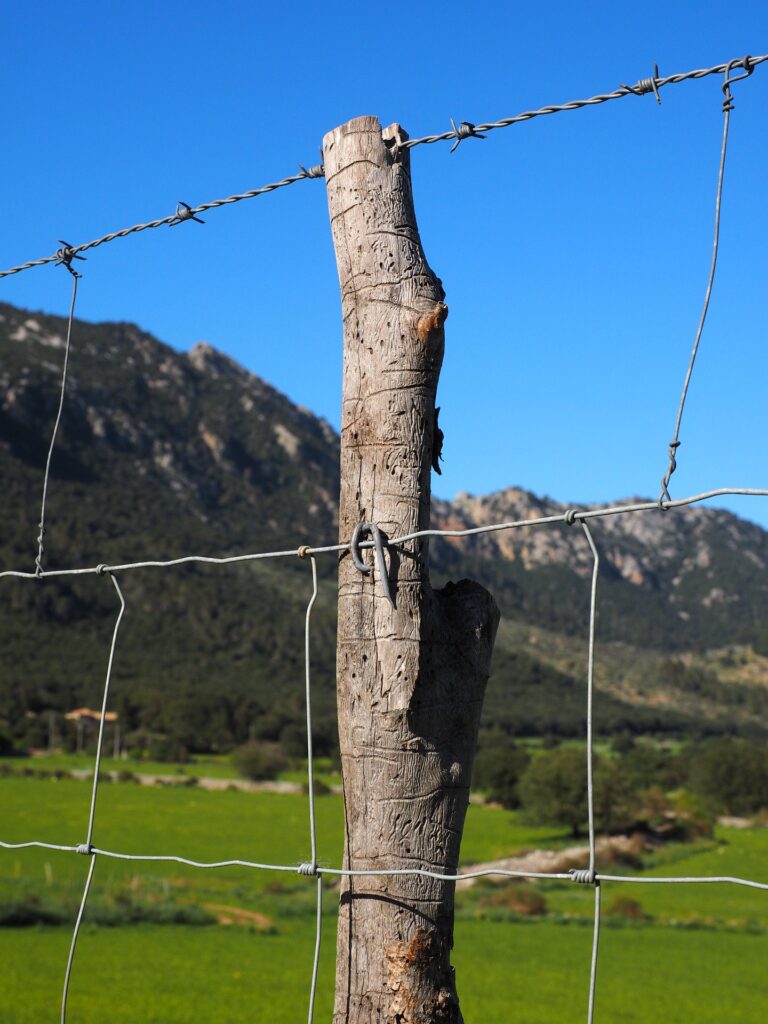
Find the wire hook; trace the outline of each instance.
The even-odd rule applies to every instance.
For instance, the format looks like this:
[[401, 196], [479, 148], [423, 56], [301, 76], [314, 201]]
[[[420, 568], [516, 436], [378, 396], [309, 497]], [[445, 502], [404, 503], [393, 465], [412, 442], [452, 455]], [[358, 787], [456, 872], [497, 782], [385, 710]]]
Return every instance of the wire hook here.
[[[733, 108], [733, 99], [730, 88], [733, 83], [744, 79], [750, 76], [754, 70], [754, 65], [750, 56], [745, 57], [732, 60], [726, 65], [724, 82], [722, 86], [722, 91], [724, 95], [723, 112], [730, 112]], [[745, 68], [744, 73], [731, 77], [731, 72], [736, 68]]]
[[387, 599], [394, 608], [395, 604], [391, 594], [384, 555], [384, 548], [383, 535], [377, 524], [363, 522], [356, 525], [350, 544], [350, 550], [355, 567], [365, 575], [369, 575], [373, 567], [366, 564], [361, 558], [359, 546], [363, 533], [370, 533], [372, 538], [375, 551], [377, 570]]

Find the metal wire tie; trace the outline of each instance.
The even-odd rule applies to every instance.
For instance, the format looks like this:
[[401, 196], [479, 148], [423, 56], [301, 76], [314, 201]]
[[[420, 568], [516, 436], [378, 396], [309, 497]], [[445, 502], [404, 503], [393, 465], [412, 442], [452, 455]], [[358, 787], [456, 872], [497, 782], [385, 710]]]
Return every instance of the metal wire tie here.
[[[751, 76], [754, 70], [754, 66], [751, 62], [751, 56], [746, 56], [742, 58], [733, 60], [727, 65], [725, 72], [725, 80], [722, 86], [722, 91], [724, 95], [723, 112], [730, 112], [733, 108], [733, 99], [730, 89], [731, 84]], [[745, 70], [743, 74], [733, 77], [729, 77], [732, 70], [742, 66]]]
[[59, 239], [59, 243], [63, 247], [56, 251], [56, 258], [55, 265], [63, 265], [74, 277], [79, 278], [82, 276], [75, 271], [71, 265], [73, 259], [77, 259], [83, 261], [87, 259], [74, 251], [74, 247], [69, 243], [63, 240]]

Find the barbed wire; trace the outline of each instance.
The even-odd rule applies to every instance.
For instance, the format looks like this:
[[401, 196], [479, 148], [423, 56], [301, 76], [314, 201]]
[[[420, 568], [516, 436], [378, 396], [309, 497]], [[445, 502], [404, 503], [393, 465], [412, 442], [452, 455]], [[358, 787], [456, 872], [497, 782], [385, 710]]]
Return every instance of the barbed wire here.
[[446, 141], [453, 141], [452, 152], [466, 138], [479, 138], [497, 129], [509, 127], [543, 116], [577, 110], [634, 95], [638, 97], [652, 92], [660, 104], [658, 90], [670, 84], [677, 84], [687, 80], [699, 79], [715, 74], [721, 74], [734, 67], [743, 66], [749, 75], [755, 67], [768, 60], [768, 54], [755, 57], [747, 56], [706, 68], [658, 78], [658, 67], [653, 76], [641, 79], [633, 86], [623, 85], [609, 93], [599, 94], [586, 99], [574, 100], [563, 104], [546, 106], [492, 122], [479, 124], [463, 121], [457, 125], [452, 119], [452, 130], [408, 140], [400, 144], [400, 149]]
[[[457, 123], [451, 118], [452, 130], [403, 141], [398, 148], [412, 148], [444, 141], [453, 141], [452, 152], [467, 138], [481, 138], [489, 132], [552, 114], [576, 110], [633, 95], [638, 96], [653, 93], [659, 101], [658, 90], [669, 85], [702, 78], [742, 66], [748, 76], [758, 66], [768, 60], [768, 54], [738, 58], [707, 68], [660, 77], [656, 74], [639, 80], [634, 86], [623, 85], [609, 93], [598, 94], [587, 99], [569, 101], [563, 104], [546, 106], [492, 122], [475, 125], [467, 120]], [[62, 253], [70, 262], [84, 252], [115, 240], [147, 230], [167, 226], [175, 226], [188, 220], [199, 220], [198, 214], [227, 205], [263, 195], [305, 179], [325, 177], [323, 164], [305, 167], [299, 163], [299, 173], [245, 192], [193, 206], [179, 201], [173, 214], [108, 233], [94, 240], [74, 246], [64, 243], [64, 248], [49, 256], [24, 262], [0, 272], [0, 279], [37, 267], [62, 262]]]
[[202, 223], [196, 215], [203, 212], [257, 197], [306, 179], [323, 177], [324, 173], [320, 165], [307, 168], [300, 165], [300, 172], [264, 186], [225, 198], [211, 201], [192, 207], [180, 201], [174, 214], [112, 232], [91, 241], [75, 246], [69, 246], [50, 256], [28, 261], [0, 272], [0, 278], [7, 277], [38, 266], [62, 262], [61, 255], [62, 251], [71, 259], [76, 257], [81, 253], [119, 239], [147, 230], [167, 226], [175, 226], [187, 220], [195, 220]]

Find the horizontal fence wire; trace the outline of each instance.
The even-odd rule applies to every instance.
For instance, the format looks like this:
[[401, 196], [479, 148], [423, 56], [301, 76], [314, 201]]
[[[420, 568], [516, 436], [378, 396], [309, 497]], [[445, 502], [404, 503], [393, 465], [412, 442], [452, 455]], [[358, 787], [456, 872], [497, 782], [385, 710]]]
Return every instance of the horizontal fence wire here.
[[[468, 121], [452, 122], [452, 130], [403, 141], [398, 148], [412, 148], [444, 141], [452, 141], [452, 152], [466, 138], [481, 138], [489, 132], [552, 114], [571, 111], [602, 104], [609, 101], [653, 93], [658, 100], [658, 90], [667, 86], [716, 74], [728, 73], [732, 69], [740, 67], [745, 69], [745, 74], [751, 74], [756, 67], [768, 60], [767, 55], [747, 56], [709, 67], [661, 77], [657, 75], [641, 79], [634, 85], [622, 85], [613, 91], [557, 105], [550, 105], [491, 122], [476, 125]], [[54, 254], [25, 262], [1, 271], [0, 278], [8, 277], [35, 267], [51, 264], [69, 264], [73, 258], [82, 258], [80, 254], [108, 243], [147, 230], [167, 226], [176, 226], [188, 220], [199, 220], [198, 214], [270, 193], [305, 179], [324, 177], [324, 169], [321, 163], [308, 168], [299, 164], [299, 173], [245, 192], [193, 206], [179, 202], [173, 214], [108, 233], [91, 241], [72, 246], [65, 242]]]
[[[43, 579], [84, 575], [125, 572], [149, 568], [169, 568], [193, 564], [227, 565], [267, 559], [304, 557], [343, 553], [351, 550], [352, 545], [350, 541], [317, 546], [303, 544], [295, 548], [220, 556], [192, 554], [167, 560], [142, 560], [113, 564], [45, 570], [41, 573], [11, 569], [0, 571], [0, 578]], [[398, 547], [413, 540], [433, 538], [458, 539], [474, 537], [503, 531], [576, 522], [586, 522], [596, 519], [633, 513], [660, 513], [658, 501], [650, 500], [620, 505], [575, 509], [547, 516], [496, 523], [463, 529], [448, 529], [430, 528], [388, 538], [382, 533], [382, 542], [385, 547]], [[723, 487], [709, 490], [690, 496], [672, 500], [664, 505], [664, 511], [682, 508], [720, 497], [733, 496], [768, 497], [768, 488]], [[375, 541], [368, 540], [357, 543], [359, 549], [373, 548]]]

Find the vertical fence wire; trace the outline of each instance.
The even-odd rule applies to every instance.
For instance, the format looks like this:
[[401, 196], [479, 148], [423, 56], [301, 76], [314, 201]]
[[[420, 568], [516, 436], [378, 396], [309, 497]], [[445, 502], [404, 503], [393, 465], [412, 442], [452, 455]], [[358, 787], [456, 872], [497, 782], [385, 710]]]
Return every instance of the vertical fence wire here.
[[113, 629], [104, 686], [94, 766], [94, 774], [87, 829], [87, 837], [85, 843], [77, 847], [77, 852], [90, 857], [90, 863], [81, 901], [74, 927], [65, 974], [61, 1007], [61, 1024], [66, 1024], [67, 1000], [74, 958], [81, 925], [90, 890], [97, 857], [96, 853], [92, 850], [92, 842], [99, 785], [101, 775], [100, 771], [103, 743], [105, 719], [117, 640], [126, 605], [120, 586], [114, 576], [110, 572], [109, 576], [117, 593], [120, 603], [120, 607]]
[[35, 560], [36, 572], [39, 577], [44, 571], [45, 540], [46, 524], [46, 506], [51, 464], [65, 401], [71, 338], [77, 294], [79, 275], [72, 272], [72, 289], [68, 319], [59, 400], [59, 402], [46, 459], [44, 474], [39, 525], [39, 534], [37, 538], [38, 552]]
[[67, 1006], [70, 982], [74, 958], [82, 920], [90, 889], [96, 863], [96, 854], [91, 854], [87, 876], [74, 927], [68, 955], [63, 986], [60, 1018], [61, 1024], [66, 1024]]
[[596, 988], [598, 950], [601, 918], [600, 911], [600, 882], [596, 878], [596, 846], [594, 804], [594, 766], [593, 705], [594, 683], [595, 642], [597, 604], [597, 590], [600, 562], [599, 554], [589, 525], [582, 520], [581, 525], [586, 536], [593, 558], [593, 564], [590, 592], [587, 688], [587, 763], [588, 797], [589, 861], [589, 874], [593, 884], [595, 897], [593, 941], [591, 961], [587, 1018], [589, 1024], [593, 1024]]
[[311, 662], [310, 658], [311, 614], [318, 595], [318, 583], [316, 559], [310, 556], [313, 590], [306, 610], [305, 623], [305, 690], [307, 741], [307, 766], [309, 809], [309, 822], [311, 853], [311, 863], [300, 866], [300, 872], [308, 875], [312, 874], [316, 875], [316, 928], [308, 1009], [308, 1024], [313, 1024], [319, 966], [322, 932], [322, 874], [317, 865], [317, 829], [316, 824], [313, 737], [311, 697]]
[[679, 438], [684, 409], [694, 367], [710, 303], [718, 259], [721, 209], [730, 117], [733, 104], [730, 88], [731, 82], [737, 80], [730, 77], [734, 62], [730, 62], [725, 69], [725, 80], [722, 88], [725, 99], [722, 105], [723, 115], [723, 130], [716, 192], [713, 245], [705, 296], [692, 350], [687, 368], [676, 417], [673, 437], [669, 444], [667, 469], [661, 481], [661, 490], [658, 501], [662, 509], [670, 499], [669, 486], [670, 480], [677, 467], [677, 451], [681, 443]]

